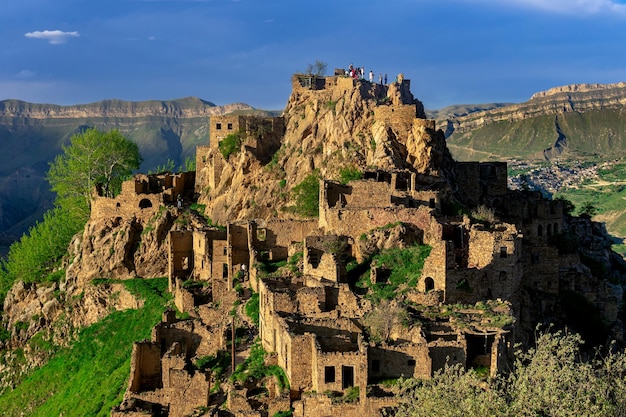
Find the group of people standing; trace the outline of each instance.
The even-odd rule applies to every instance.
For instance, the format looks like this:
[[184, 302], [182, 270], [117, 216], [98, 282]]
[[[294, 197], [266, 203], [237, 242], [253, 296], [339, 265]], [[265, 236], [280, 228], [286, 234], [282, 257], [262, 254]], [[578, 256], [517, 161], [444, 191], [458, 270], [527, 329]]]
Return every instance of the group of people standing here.
[[[345, 72], [345, 75], [355, 79], [365, 79], [365, 71], [364, 67], [354, 67], [352, 63], [351, 63], [348, 68]], [[382, 85], [384, 84], [386, 85], [388, 81], [387, 74], [380, 73], [378, 77], [378, 83]], [[369, 79], [370, 83], [374, 83], [374, 72], [370, 70], [369, 75]]]

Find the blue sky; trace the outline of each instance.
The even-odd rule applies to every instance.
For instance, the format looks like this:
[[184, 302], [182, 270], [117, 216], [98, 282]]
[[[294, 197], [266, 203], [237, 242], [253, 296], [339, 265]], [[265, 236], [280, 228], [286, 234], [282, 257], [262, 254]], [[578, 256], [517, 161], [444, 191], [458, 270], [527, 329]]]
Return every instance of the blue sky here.
[[0, 100], [12, 98], [38, 103], [79, 104], [114, 98], [135, 101], [152, 99], [163, 100], [194, 96], [219, 104], [242, 102], [264, 109], [283, 109], [290, 93], [290, 76], [319, 59], [328, 63], [329, 71], [352, 63], [377, 73], [388, 73], [390, 80], [401, 71], [410, 79], [413, 93], [431, 110], [454, 104], [526, 101], [534, 92], [572, 83], [612, 83], [626, 80], [626, 0], [419, 0], [357, 1], [323, 0], [315, 1], [285, 0], [21, 0], [4, 2], [0, 14]]

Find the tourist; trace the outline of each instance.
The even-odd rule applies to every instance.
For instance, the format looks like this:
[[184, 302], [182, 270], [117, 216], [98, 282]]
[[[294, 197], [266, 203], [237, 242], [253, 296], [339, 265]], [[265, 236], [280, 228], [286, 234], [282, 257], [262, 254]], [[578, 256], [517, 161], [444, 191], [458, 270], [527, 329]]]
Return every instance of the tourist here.
[[379, 84], [382, 85], [383, 83], [383, 78], [382, 74], [383, 73], [379, 74]]
[[370, 70], [369, 75], [369, 79], [370, 83], [373, 83], [374, 81], [374, 74], [372, 70]]
[[387, 85], [388, 77], [387, 79], [387, 74], [385, 74], [384, 77], [384, 84]]

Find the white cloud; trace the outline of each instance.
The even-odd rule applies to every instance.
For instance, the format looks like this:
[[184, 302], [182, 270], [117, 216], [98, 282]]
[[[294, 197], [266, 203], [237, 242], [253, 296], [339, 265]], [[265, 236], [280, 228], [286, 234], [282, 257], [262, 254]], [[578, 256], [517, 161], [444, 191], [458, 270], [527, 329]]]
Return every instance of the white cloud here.
[[47, 40], [51, 44], [55, 45], [60, 44], [67, 42], [67, 39], [73, 37], [78, 37], [80, 36], [79, 32], [75, 31], [71, 32], [66, 32], [58, 30], [46, 30], [42, 31], [27, 32], [24, 36], [29, 38], [42, 39]]
[[25, 70], [22, 70], [15, 76], [19, 79], [26, 79], [34, 77], [37, 74], [36, 71], [29, 70], [23, 69]]
[[594, 14], [606, 12], [611, 12], [626, 13], [626, 5], [610, 0], [552, 0], [548, 1], [542, 0], [514, 0], [517, 2], [541, 9], [549, 11], [576, 14]]
[[605, 14], [622, 15], [626, 16], [626, 4], [621, 0], [470, 0], [470, 2], [475, 1], [485, 3], [499, 4], [503, 6], [516, 6], [539, 10], [552, 13], [575, 15], [590, 15]]

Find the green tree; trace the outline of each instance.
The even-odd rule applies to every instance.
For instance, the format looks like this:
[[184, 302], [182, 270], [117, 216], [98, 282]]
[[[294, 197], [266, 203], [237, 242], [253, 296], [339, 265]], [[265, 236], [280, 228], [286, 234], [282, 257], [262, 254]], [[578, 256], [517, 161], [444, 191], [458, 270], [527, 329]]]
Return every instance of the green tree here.
[[245, 133], [246, 132], [241, 131], [232, 133], [223, 138], [218, 144], [218, 148], [224, 159], [229, 160], [230, 155], [238, 153], [240, 149]]
[[626, 416], [626, 354], [622, 351], [610, 350], [608, 354], [587, 358], [581, 350], [582, 340], [579, 335], [558, 332], [554, 334], [546, 333], [537, 336], [536, 347], [525, 352], [518, 352], [514, 367], [509, 374], [485, 380], [472, 370], [465, 371], [461, 365], [447, 367], [432, 378], [424, 381], [411, 379], [402, 382], [402, 403], [395, 417], [436, 416], [477, 416], [544, 416], [559, 417], [582, 416]]
[[70, 144], [63, 147], [63, 153], [57, 156], [50, 166], [48, 177], [52, 190], [57, 193], [57, 205], [64, 206], [80, 212], [87, 218], [91, 205], [91, 198], [94, 187], [98, 186], [104, 196], [113, 197], [119, 191], [123, 178], [131, 174], [133, 170], [138, 168], [142, 160], [137, 145], [127, 139], [117, 130], [103, 132], [96, 129], [89, 129], [84, 132], [73, 136], [70, 140]]

